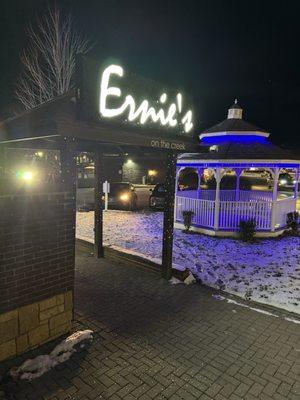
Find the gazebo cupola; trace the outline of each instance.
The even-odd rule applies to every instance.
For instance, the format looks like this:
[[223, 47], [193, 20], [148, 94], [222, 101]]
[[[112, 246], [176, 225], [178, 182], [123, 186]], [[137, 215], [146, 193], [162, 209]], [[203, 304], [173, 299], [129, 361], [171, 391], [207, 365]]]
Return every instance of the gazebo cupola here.
[[228, 111], [228, 115], [227, 119], [242, 119], [242, 109], [239, 105], [236, 99], [233, 105], [232, 105]]
[[212, 145], [217, 145], [223, 143], [230, 143], [234, 144], [241, 143], [247, 143], [258, 142], [267, 144], [266, 138], [269, 138], [269, 133], [265, 130], [257, 127], [247, 122], [242, 119], [243, 110], [238, 103], [236, 99], [233, 105], [229, 108], [227, 118], [220, 123], [206, 130], [199, 135], [201, 145], [205, 146]]
[[[256, 219], [257, 235], [270, 236], [279, 235], [285, 229], [287, 214], [296, 210], [299, 170], [300, 163], [299, 158], [288, 151], [273, 144], [269, 138], [269, 132], [243, 120], [243, 111], [236, 99], [234, 104], [229, 108], [227, 118], [221, 122], [204, 131], [199, 135], [202, 152], [194, 154], [189, 153], [180, 155], [177, 164], [177, 176], [178, 186], [176, 208], [176, 220], [178, 225], [182, 224], [182, 211], [189, 210], [194, 212], [193, 229], [213, 235], [234, 235], [238, 228], [241, 220]], [[193, 170], [198, 176], [198, 182], [197, 187], [179, 190], [187, 186], [180, 183], [181, 175], [186, 169]], [[284, 175], [285, 179], [278, 179]]]

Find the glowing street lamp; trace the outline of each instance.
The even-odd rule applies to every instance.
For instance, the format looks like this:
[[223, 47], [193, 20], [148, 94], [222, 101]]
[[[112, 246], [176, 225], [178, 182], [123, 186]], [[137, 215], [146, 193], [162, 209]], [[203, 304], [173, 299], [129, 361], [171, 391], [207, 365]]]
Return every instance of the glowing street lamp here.
[[27, 170], [23, 171], [18, 171], [16, 174], [17, 179], [22, 180], [28, 183], [30, 183], [32, 181], [33, 177], [33, 173], [31, 171]]

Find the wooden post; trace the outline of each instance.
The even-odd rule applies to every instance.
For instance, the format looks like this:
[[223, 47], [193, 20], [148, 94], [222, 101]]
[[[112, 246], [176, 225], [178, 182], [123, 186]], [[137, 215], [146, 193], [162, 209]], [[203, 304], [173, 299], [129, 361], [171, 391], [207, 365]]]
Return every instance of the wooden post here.
[[222, 176], [221, 171], [218, 167], [215, 171], [216, 188], [215, 199], [215, 203], [214, 222], [214, 229], [217, 230], [218, 230], [219, 226], [219, 220], [220, 202], [220, 184]]
[[94, 247], [94, 254], [96, 258], [104, 258], [103, 235], [103, 202], [102, 198], [103, 194], [103, 185], [104, 181], [103, 174], [103, 155], [98, 147], [94, 155], [94, 175], [95, 179], [94, 194]]
[[60, 147], [60, 154], [61, 176], [61, 180], [67, 191], [70, 191], [72, 194], [74, 202], [74, 211], [76, 211], [76, 195], [77, 177], [76, 170], [77, 172], [76, 159], [76, 145], [75, 138], [69, 137], [64, 137]]
[[172, 274], [172, 256], [173, 244], [174, 212], [175, 190], [176, 166], [177, 154], [171, 151], [169, 151], [167, 155], [166, 187], [166, 192], [164, 212], [163, 231], [163, 237], [162, 260], [162, 277], [166, 279], [170, 279]]
[[275, 168], [273, 175], [273, 188], [272, 201], [271, 220], [271, 231], [274, 232], [275, 230], [276, 220], [277, 204], [278, 188], [279, 172], [279, 168]]

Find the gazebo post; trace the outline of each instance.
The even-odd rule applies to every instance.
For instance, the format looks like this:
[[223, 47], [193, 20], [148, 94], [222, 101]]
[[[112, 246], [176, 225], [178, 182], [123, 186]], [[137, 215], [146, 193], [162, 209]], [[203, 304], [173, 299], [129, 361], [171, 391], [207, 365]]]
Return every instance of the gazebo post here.
[[175, 191], [174, 208], [174, 220], [176, 223], [177, 209], [177, 202], [178, 186], [179, 176], [181, 169], [181, 167], [176, 166], [175, 184]]
[[201, 180], [203, 169], [202, 167], [198, 167], [197, 169], [198, 179], [197, 194], [197, 199], [200, 199], [201, 195], [200, 197], [201, 191]]
[[220, 201], [220, 184], [222, 176], [220, 168], [216, 168], [214, 171], [214, 173], [216, 181], [216, 186], [215, 201], [214, 220], [214, 229], [217, 230], [218, 230], [219, 226], [219, 221]]
[[298, 194], [299, 178], [299, 168], [296, 168], [295, 173], [295, 180], [294, 193], [294, 197], [296, 200], [297, 201]]
[[273, 232], [275, 231], [276, 219], [276, 215], [277, 209], [276, 204], [277, 206], [278, 187], [279, 173], [279, 169], [277, 166], [274, 170], [273, 175], [274, 173], [273, 186], [272, 202], [271, 219], [271, 231]]
[[236, 176], [236, 185], [235, 196], [235, 200], [237, 203], [240, 199], [240, 177], [242, 173], [242, 170], [241, 169], [237, 169], [235, 170]]

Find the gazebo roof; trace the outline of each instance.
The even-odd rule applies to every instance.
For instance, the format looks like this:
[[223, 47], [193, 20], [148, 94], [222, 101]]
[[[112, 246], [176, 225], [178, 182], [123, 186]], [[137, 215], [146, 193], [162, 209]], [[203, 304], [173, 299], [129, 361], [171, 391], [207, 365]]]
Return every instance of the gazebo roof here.
[[264, 161], [269, 160], [300, 160], [300, 157], [287, 150], [273, 144], [266, 139], [265, 142], [258, 140], [257, 141], [253, 140], [248, 142], [230, 142], [230, 141], [216, 145], [208, 146], [202, 146], [201, 148], [207, 152], [201, 153], [188, 153], [179, 155], [179, 159], [191, 159], [207, 161], [208, 160], [260, 160]]
[[[208, 134], [214, 133], [245, 132], [268, 134], [269, 133], [265, 130], [260, 128], [252, 124], [241, 119], [233, 118], [229, 118], [231, 119], [226, 119], [223, 121], [207, 129], [201, 133], [200, 138], [204, 137]], [[264, 135], [262, 136], [266, 136], [268, 135]]]
[[257, 127], [247, 122], [242, 119], [242, 109], [235, 100], [235, 104], [228, 110], [228, 117], [224, 121], [204, 131], [200, 135], [200, 147], [203, 152], [199, 153], [187, 153], [179, 156], [179, 161], [189, 161], [193, 160], [205, 164], [210, 162], [215, 164], [228, 162], [249, 164], [253, 161], [255, 163], [260, 162], [266, 164], [283, 163], [300, 165], [300, 156], [294, 154], [290, 151], [282, 148], [274, 144], [268, 139], [269, 133], [265, 130]]

